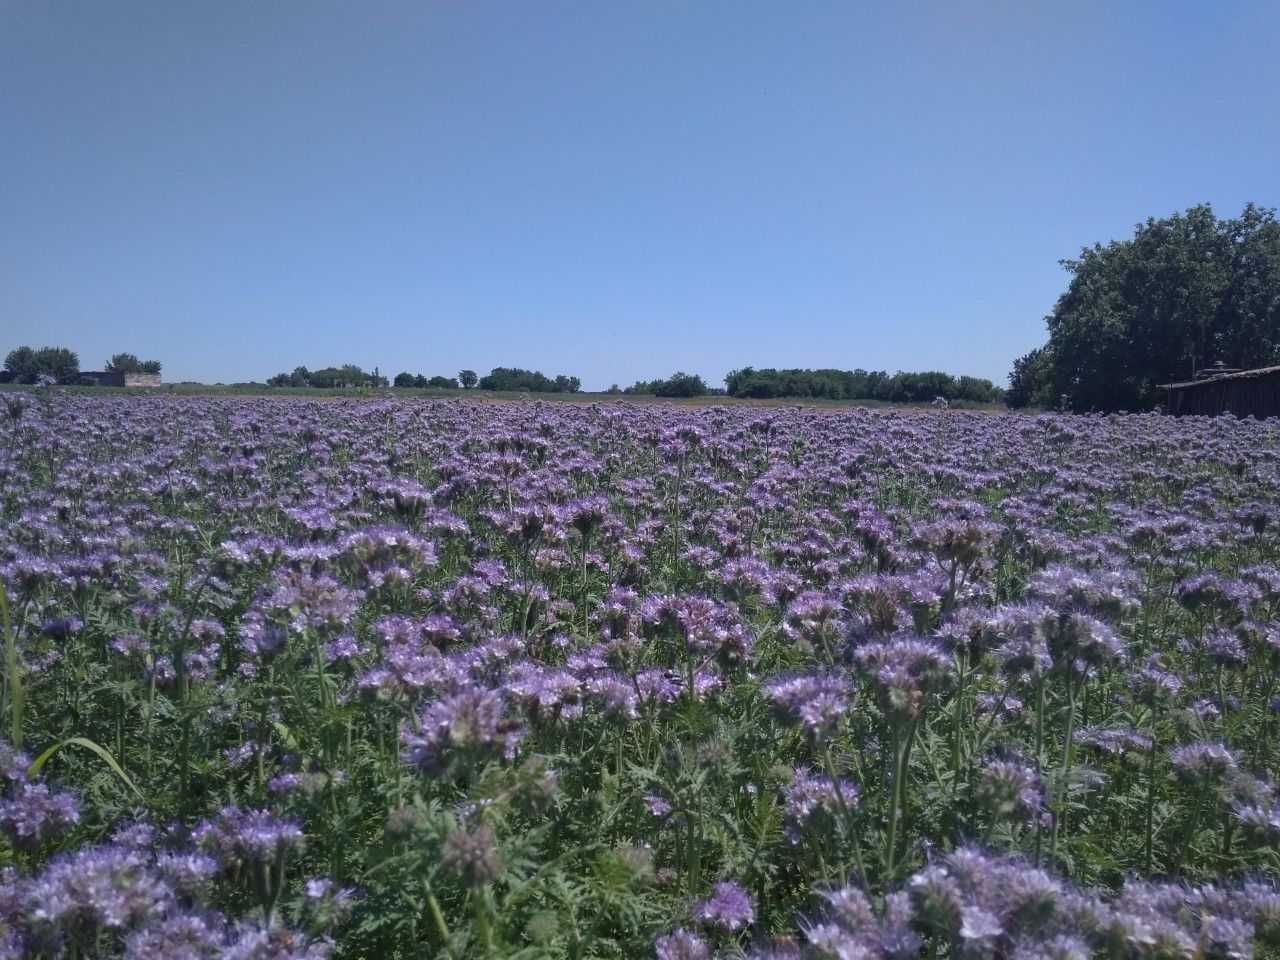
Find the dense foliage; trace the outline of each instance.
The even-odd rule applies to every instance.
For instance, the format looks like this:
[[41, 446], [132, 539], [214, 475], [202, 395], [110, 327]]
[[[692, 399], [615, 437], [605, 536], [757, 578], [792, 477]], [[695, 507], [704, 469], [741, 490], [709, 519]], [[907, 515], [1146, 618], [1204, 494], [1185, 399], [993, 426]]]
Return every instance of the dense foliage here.
[[424, 388], [457, 389], [460, 383], [454, 378], [437, 375], [429, 377], [422, 374], [412, 374], [408, 372], [401, 372], [393, 379], [393, 386], [400, 388]]
[[661, 378], [648, 381], [638, 381], [621, 392], [630, 395], [649, 395], [670, 398], [686, 398], [703, 396], [708, 393], [708, 387], [701, 376], [677, 371], [668, 378]]
[[341, 388], [364, 387], [388, 387], [388, 379], [375, 372], [370, 373], [353, 364], [346, 364], [340, 367], [330, 367], [312, 371], [304, 366], [299, 366], [291, 373], [280, 373], [269, 378], [267, 382], [268, 386], [285, 387]]
[[14, 382], [22, 384], [33, 384], [41, 382], [72, 384], [79, 379], [79, 360], [76, 353], [64, 347], [43, 347], [38, 349], [27, 346], [20, 346], [10, 351], [6, 356], [4, 368]]
[[1235, 369], [1280, 364], [1280, 225], [1273, 211], [1248, 205], [1238, 218], [1217, 218], [1207, 203], [1172, 216], [1138, 225], [1133, 238], [1083, 249], [1077, 259], [1062, 262], [1072, 280], [1047, 319], [1049, 344], [1016, 362], [1010, 380], [1009, 403], [1049, 405], [1063, 398], [1074, 410], [1147, 410], [1164, 398], [1159, 384], [1191, 378], [1196, 371], [1220, 362]]
[[577, 376], [557, 375], [553, 380], [540, 372], [516, 368], [494, 367], [490, 373], [479, 379], [479, 387], [484, 390], [568, 393], [577, 393], [581, 387], [581, 381]]
[[892, 375], [882, 371], [819, 369], [758, 369], [747, 367], [731, 372], [726, 378], [727, 393], [734, 397], [761, 398], [815, 398], [835, 400], [874, 400], [896, 403], [917, 403], [930, 402], [939, 397], [949, 401], [967, 401], [979, 403], [994, 403], [1002, 399], [1002, 391], [989, 380], [967, 376], [956, 377], [942, 372], [898, 372]]
[[131, 353], [118, 353], [112, 356], [105, 369], [111, 371], [125, 373], [135, 373], [158, 374], [162, 372], [162, 363], [157, 360], [141, 360], [135, 355]]
[[1280, 682], [1280, 448], [1275, 424], [1136, 416], [1103, 418], [637, 405], [73, 396], [10, 394], [0, 412], [0, 730], [0, 955], [156, 958], [711, 958], [1019, 958], [1241, 958], [1280, 946], [1277, 710]]

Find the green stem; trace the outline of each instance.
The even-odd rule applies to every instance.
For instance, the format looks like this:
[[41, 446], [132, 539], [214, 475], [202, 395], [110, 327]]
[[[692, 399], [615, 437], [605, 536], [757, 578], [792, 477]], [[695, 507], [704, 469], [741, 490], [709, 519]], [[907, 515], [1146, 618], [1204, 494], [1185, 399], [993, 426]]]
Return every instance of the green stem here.
[[[1066, 815], [1065, 809], [1068, 792], [1067, 779], [1071, 764], [1076, 711], [1076, 703], [1080, 688], [1072, 682], [1072, 678], [1068, 675], [1068, 713], [1062, 761], [1055, 805], [1050, 847], [1050, 859], [1055, 860], [1061, 827]], [[1085, 682], [1083, 676], [1079, 686], [1083, 686]]]
[[[867, 876], [861, 850], [861, 844], [852, 820], [852, 812], [847, 802], [832, 755], [829, 743], [824, 742], [824, 765], [828, 776], [831, 780], [841, 816], [842, 827], [845, 837], [852, 847], [860, 883], [865, 888], [867, 881]], [[825, 862], [823, 868], [825, 873]]]
[[1155, 732], [1153, 728], [1147, 767], [1147, 793], [1145, 815], [1144, 866], [1144, 874], [1148, 879], [1152, 876], [1153, 856], [1153, 815], [1155, 803], [1156, 786], [1155, 769], [1157, 750], [1157, 744]]
[[905, 741], [896, 729], [894, 741], [902, 740], [901, 744], [895, 742], [895, 760], [893, 781], [891, 793], [891, 804], [888, 835], [885, 854], [886, 870], [885, 884], [892, 884], [895, 878], [897, 840], [900, 821], [905, 800], [905, 783], [907, 763], [915, 730], [916, 721], [914, 720], [908, 725]]
[[[1045, 681], [1043, 676], [1037, 677], [1036, 696], [1035, 760], [1035, 769], [1038, 783], [1042, 783], [1043, 765], [1044, 718], [1045, 708]], [[1040, 864], [1042, 851], [1043, 818], [1037, 814], [1035, 832], [1034, 863], [1037, 868]]]
[[429, 885], [427, 891], [427, 904], [433, 923], [440, 938], [446, 955], [452, 958], [454, 956], [451, 943], [451, 935], [439, 903]]
[[20, 659], [18, 655], [16, 633], [12, 625], [7, 594], [4, 585], [0, 582], [0, 624], [4, 632], [6, 687], [6, 696], [10, 713], [10, 739], [13, 749], [20, 751], [23, 744], [23, 719], [25, 696]]

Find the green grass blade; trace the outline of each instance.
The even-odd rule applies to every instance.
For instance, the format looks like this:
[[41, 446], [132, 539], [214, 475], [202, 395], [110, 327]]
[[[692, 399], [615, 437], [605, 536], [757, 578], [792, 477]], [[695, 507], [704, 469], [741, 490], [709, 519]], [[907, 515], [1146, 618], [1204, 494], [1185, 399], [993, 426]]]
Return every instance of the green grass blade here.
[[10, 710], [10, 742], [14, 749], [20, 750], [23, 743], [23, 724], [25, 701], [25, 694], [21, 673], [21, 667], [16, 646], [16, 634], [12, 625], [7, 594], [4, 584], [0, 582], [0, 625], [4, 633], [4, 648], [7, 697]]
[[83, 737], [71, 737], [56, 744], [39, 755], [29, 768], [28, 777], [35, 779], [46, 762], [68, 745], [79, 746], [89, 750], [97, 755], [138, 798], [145, 804], [146, 798], [114, 758], [110, 752], [95, 742]]

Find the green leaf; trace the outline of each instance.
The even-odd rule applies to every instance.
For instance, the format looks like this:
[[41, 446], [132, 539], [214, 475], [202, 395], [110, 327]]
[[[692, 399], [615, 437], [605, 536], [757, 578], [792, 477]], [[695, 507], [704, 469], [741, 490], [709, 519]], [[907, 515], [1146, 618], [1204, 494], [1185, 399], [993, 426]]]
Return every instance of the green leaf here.
[[95, 742], [83, 737], [70, 737], [47, 749], [35, 759], [28, 771], [28, 777], [35, 779], [45, 764], [65, 747], [73, 745], [85, 748], [97, 755], [138, 798], [144, 804], [148, 803], [146, 798], [107, 749]]

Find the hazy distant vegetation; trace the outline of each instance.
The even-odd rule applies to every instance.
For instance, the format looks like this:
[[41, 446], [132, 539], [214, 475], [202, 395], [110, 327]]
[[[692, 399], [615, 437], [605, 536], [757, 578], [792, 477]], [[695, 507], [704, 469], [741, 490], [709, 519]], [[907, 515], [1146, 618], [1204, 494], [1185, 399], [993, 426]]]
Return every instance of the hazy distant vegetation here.
[[123, 373], [134, 373], [161, 374], [162, 364], [157, 360], [140, 360], [135, 354], [123, 352], [112, 356], [105, 368], [108, 371]]
[[313, 371], [304, 366], [298, 366], [290, 373], [280, 373], [268, 379], [267, 385], [278, 387], [311, 387], [324, 388], [347, 387], [384, 387], [389, 385], [387, 379], [376, 372], [370, 373], [353, 364], [345, 364], [339, 367], [328, 367]]
[[651, 395], [659, 397], [670, 397], [685, 398], [702, 396], [711, 392], [701, 376], [677, 371], [668, 378], [645, 381], [641, 380], [624, 389], [612, 388], [610, 392], [632, 395]]
[[75, 384], [78, 380], [80, 371], [78, 354], [66, 348], [50, 346], [35, 348], [28, 346], [19, 346], [8, 353], [3, 367], [14, 382], [26, 384], [45, 382], [64, 384]]
[[909, 403], [928, 402], [938, 397], [981, 403], [993, 403], [1002, 400], [1003, 391], [989, 380], [968, 376], [954, 376], [941, 372], [899, 372], [892, 374], [882, 371], [823, 369], [782, 369], [746, 367], [732, 372], [725, 378], [729, 396], [748, 398], [814, 398], [836, 400], [872, 400]]
[[392, 381], [394, 386], [398, 388], [428, 388], [457, 389], [459, 384], [457, 379], [439, 375], [428, 377], [422, 374], [414, 374], [407, 372], [400, 372]]
[[479, 387], [484, 390], [501, 391], [520, 391], [562, 393], [578, 393], [582, 387], [579, 377], [560, 374], [551, 379], [539, 371], [533, 371], [517, 368], [495, 367], [490, 373], [479, 380]]

